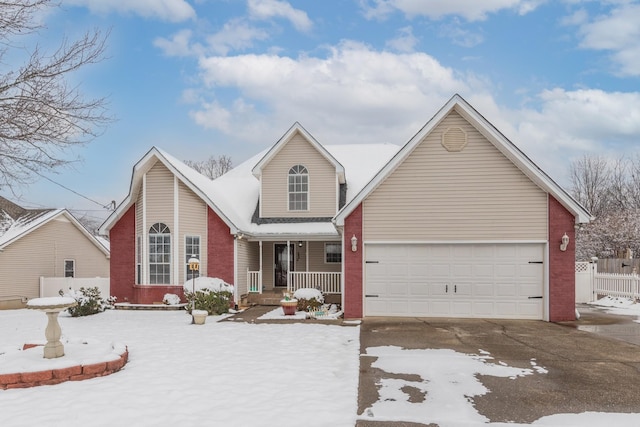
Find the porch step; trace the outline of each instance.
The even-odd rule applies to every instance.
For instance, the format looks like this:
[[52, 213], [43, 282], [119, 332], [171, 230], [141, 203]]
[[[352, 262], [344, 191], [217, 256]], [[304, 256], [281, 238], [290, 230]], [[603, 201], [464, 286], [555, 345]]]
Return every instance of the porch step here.
[[280, 302], [283, 297], [283, 291], [278, 290], [276, 291], [265, 291], [261, 294], [255, 293], [248, 294], [247, 301], [249, 304], [253, 304], [269, 306], [279, 306]]

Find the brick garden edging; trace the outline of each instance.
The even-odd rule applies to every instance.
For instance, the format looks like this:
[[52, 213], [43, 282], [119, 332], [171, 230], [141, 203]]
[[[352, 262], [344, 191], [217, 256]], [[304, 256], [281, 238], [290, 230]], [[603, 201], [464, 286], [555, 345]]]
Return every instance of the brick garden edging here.
[[[125, 346], [125, 352], [116, 360], [85, 365], [80, 365], [64, 368], [31, 372], [0, 374], [0, 390], [20, 388], [26, 388], [44, 385], [53, 385], [68, 381], [79, 381], [109, 375], [122, 369], [128, 361], [128, 350]], [[33, 344], [25, 344], [23, 350], [37, 346]]]

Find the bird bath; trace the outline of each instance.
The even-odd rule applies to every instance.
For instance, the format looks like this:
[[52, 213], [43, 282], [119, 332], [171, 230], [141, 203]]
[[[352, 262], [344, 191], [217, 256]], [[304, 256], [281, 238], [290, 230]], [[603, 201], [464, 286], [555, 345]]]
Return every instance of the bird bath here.
[[34, 309], [44, 312], [47, 316], [48, 322], [45, 332], [45, 336], [48, 341], [44, 347], [44, 358], [51, 359], [64, 356], [64, 345], [60, 342], [61, 332], [61, 328], [58, 322], [58, 314], [62, 311], [70, 307], [76, 306], [77, 302], [74, 298], [66, 297], [47, 297], [31, 299], [27, 303], [27, 308]]

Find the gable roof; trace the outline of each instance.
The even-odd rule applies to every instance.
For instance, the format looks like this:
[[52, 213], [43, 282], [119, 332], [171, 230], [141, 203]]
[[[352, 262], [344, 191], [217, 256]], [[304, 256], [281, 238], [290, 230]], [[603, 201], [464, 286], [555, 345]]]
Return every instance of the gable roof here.
[[26, 209], [0, 196], [0, 251], [4, 249], [11, 244], [26, 236], [40, 227], [59, 217], [63, 216], [69, 220], [86, 237], [107, 256], [110, 254], [108, 246], [99, 240], [88, 231], [70, 212], [65, 209]]
[[441, 122], [451, 111], [455, 111], [468, 121], [474, 127], [524, 174], [539, 187], [544, 191], [550, 194], [575, 216], [576, 223], [588, 223], [592, 218], [589, 212], [552, 179], [465, 100], [456, 93], [398, 152], [368, 183], [365, 187], [340, 210], [334, 219], [336, 226], [343, 226], [346, 217], [378, 187], [413, 151]]
[[298, 133], [302, 135], [304, 139], [308, 141], [325, 159], [335, 167], [337, 175], [338, 175], [339, 183], [344, 184], [346, 181], [345, 174], [345, 170], [342, 164], [321, 144], [296, 121], [292, 126], [266, 153], [255, 165], [252, 170], [253, 175], [258, 178], [261, 176], [262, 170], [294, 136]]
[[125, 198], [99, 228], [99, 233], [106, 235], [111, 228], [127, 211], [135, 202], [136, 190], [141, 182], [144, 175], [158, 162], [162, 163], [175, 176], [185, 185], [205, 202], [230, 228], [232, 234], [236, 233], [238, 229], [236, 225], [217, 205], [210, 196], [209, 188], [213, 181], [162, 150], [154, 146], [134, 165], [128, 194]]

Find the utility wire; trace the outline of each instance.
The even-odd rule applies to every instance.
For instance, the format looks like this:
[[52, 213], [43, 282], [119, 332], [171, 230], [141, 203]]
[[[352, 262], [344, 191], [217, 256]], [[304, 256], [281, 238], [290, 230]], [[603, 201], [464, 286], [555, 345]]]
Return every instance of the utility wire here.
[[49, 177], [45, 176], [34, 170], [33, 170], [36, 174], [52, 183], [57, 185], [79, 196], [100, 206], [104, 209], [111, 210], [115, 210], [115, 201], [110, 202], [108, 205], [103, 205], [103, 204], [92, 199], [60, 183], [55, 181]]

